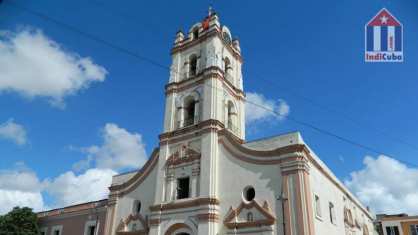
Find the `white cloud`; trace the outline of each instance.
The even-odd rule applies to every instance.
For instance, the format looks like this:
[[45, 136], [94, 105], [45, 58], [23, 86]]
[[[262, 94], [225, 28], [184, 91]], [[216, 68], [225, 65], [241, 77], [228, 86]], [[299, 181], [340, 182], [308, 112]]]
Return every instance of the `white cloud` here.
[[[253, 92], [247, 92], [246, 97], [247, 101], [245, 109], [246, 109], [246, 123], [249, 124], [253, 123], [257, 121], [276, 120], [283, 120], [289, 115], [290, 109], [289, 105], [285, 101], [281, 99], [277, 100], [277, 101], [265, 98], [262, 94], [260, 94]], [[275, 115], [272, 111], [276, 112]], [[261, 106], [266, 108], [259, 107]]]
[[96, 168], [119, 170], [129, 168], [139, 168], [146, 162], [147, 158], [145, 147], [140, 134], [136, 133], [131, 133], [124, 129], [117, 126], [116, 124], [108, 123], [102, 130], [103, 143], [100, 147], [96, 145], [81, 149], [88, 154], [86, 159], [75, 164], [73, 169], [80, 170], [90, 166], [93, 161]]
[[0, 189], [0, 215], [5, 214], [15, 207], [17, 206], [22, 207], [30, 207], [36, 212], [45, 210], [43, 198], [41, 192], [26, 192], [15, 190], [10, 190]]
[[75, 175], [74, 172], [70, 171], [60, 175], [51, 182], [50, 183], [47, 188], [47, 192], [53, 196], [56, 200], [56, 207], [69, 206], [67, 205], [75, 204], [107, 198], [108, 194], [108, 188], [111, 184], [112, 176], [116, 174], [116, 172], [112, 170], [108, 169], [98, 169], [94, 168], [88, 170], [84, 173], [79, 175]]
[[21, 164], [16, 164], [16, 169], [5, 171], [6, 170], [0, 171], [0, 215], [6, 213], [16, 206], [21, 206], [19, 207], [27, 206], [32, 208], [36, 211], [39, 211], [45, 209], [44, 201], [41, 192], [46, 184], [40, 181], [35, 173], [31, 171], [25, 167]]
[[345, 183], [357, 196], [364, 204], [368, 205], [377, 213], [401, 213], [418, 214], [418, 168], [411, 168], [400, 162], [392, 158], [382, 155], [376, 158], [366, 156], [363, 162], [365, 166], [363, 169], [351, 173], [349, 178]]
[[21, 125], [16, 123], [13, 119], [9, 119], [9, 120], [2, 124], [0, 124], [0, 138], [6, 139], [14, 141], [17, 145], [22, 145], [26, 144], [27, 140], [27, 136], [25, 128]]
[[[103, 145], [97, 146], [92, 146], [82, 149], [83, 152], [88, 153], [86, 159], [76, 164], [80, 169], [86, 170], [80, 173], [76, 173], [72, 171], [68, 171], [54, 178], [40, 181], [36, 174], [21, 163], [17, 164], [15, 170], [7, 171], [0, 171], [0, 214], [5, 213], [15, 206], [28, 206], [33, 208], [37, 211], [43, 210], [47, 208], [56, 208], [84, 202], [102, 199], [108, 197], [108, 188], [111, 184], [112, 176], [117, 174], [117, 170], [128, 168], [139, 168], [145, 163], [147, 157], [141, 135], [137, 133], [131, 133], [113, 123], [108, 123], [102, 130]], [[46, 193], [51, 196], [52, 202], [45, 205], [43, 195]], [[76, 149], [71, 146], [70, 149]]]
[[[108, 194], [108, 187], [111, 185], [112, 177], [116, 172], [109, 169], [100, 169], [94, 168], [88, 170], [82, 174], [77, 175], [71, 171], [66, 172], [51, 180], [47, 179], [40, 181], [36, 173], [27, 168], [23, 163], [17, 163], [14, 170], [4, 170], [0, 171], [0, 215], [6, 213], [16, 206], [27, 206], [34, 209], [34, 211], [39, 211], [46, 210], [50, 208], [57, 208], [75, 204], [107, 198]], [[44, 192], [52, 196], [53, 202], [47, 205], [44, 199]]]
[[107, 72], [104, 68], [94, 63], [91, 58], [81, 56], [64, 50], [59, 44], [45, 36], [41, 30], [25, 28], [16, 32], [4, 31], [0, 31], [0, 91], [7, 91], [16, 92], [28, 98], [41, 97], [47, 98], [51, 104], [60, 107], [64, 107], [64, 99], [66, 96], [76, 94], [79, 90], [87, 88], [93, 82], [101, 82], [105, 80]]

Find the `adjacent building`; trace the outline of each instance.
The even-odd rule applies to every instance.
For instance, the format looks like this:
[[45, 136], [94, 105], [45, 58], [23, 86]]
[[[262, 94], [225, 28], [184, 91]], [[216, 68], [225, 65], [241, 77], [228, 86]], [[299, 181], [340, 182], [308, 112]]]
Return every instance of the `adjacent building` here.
[[[165, 107], [163, 132], [159, 136], [159, 143], [142, 169], [113, 177], [108, 201], [95, 202], [47, 212], [41, 219], [41, 227], [45, 228], [46, 234], [57, 235], [78, 234], [135, 235], [221, 235], [225, 234], [336, 235], [366, 235], [374, 233], [371, 213], [345, 187], [306, 143], [299, 132], [288, 133], [253, 141], [245, 141], [245, 99], [242, 71], [243, 60], [239, 41], [233, 37], [227, 26], [221, 24], [217, 15], [211, 11], [202, 21], [194, 24], [186, 34], [178, 31], [171, 51], [172, 59], [171, 70], [168, 83], [165, 87]], [[61, 232], [55, 233], [57, 227]]]
[[418, 216], [410, 216], [407, 214], [398, 214], [392, 215], [380, 214], [376, 216], [376, 225], [379, 235], [418, 235]]
[[40, 232], [41, 235], [100, 235], [104, 234], [104, 230], [107, 208], [107, 199], [105, 200], [95, 201], [51, 210], [38, 213], [38, 217]]

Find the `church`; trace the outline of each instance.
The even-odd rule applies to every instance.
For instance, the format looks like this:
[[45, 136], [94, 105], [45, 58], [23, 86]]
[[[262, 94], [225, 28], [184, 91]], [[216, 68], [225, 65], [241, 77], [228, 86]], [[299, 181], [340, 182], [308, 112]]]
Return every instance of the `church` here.
[[[89, 227], [90, 234], [123, 235], [217, 235], [229, 234], [330, 235], [363, 235], [374, 234], [373, 216], [330, 170], [304, 141], [299, 131], [248, 142], [245, 138], [245, 93], [243, 88], [242, 61], [240, 43], [226, 26], [221, 24], [217, 13], [211, 12], [202, 21], [193, 25], [187, 33], [177, 32], [171, 53], [172, 61], [168, 83], [165, 87], [165, 105], [163, 133], [159, 134], [159, 146], [155, 148], [146, 164], [140, 170], [114, 176], [102, 221], [94, 224], [102, 228]], [[64, 225], [61, 232], [66, 235]], [[43, 220], [48, 220], [46, 213]]]

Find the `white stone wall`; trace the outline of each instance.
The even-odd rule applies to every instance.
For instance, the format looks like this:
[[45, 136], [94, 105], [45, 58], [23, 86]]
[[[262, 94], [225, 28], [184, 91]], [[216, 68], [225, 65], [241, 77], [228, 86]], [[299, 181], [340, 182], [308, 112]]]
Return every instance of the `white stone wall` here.
[[124, 220], [133, 212], [134, 206], [134, 201], [138, 199], [141, 203], [141, 210], [140, 214], [145, 218], [146, 216], [150, 214], [149, 206], [154, 205], [155, 189], [157, 185], [156, 176], [157, 171], [155, 167], [145, 180], [135, 189], [126, 195], [118, 199], [116, 206], [116, 210], [114, 220], [113, 230], [115, 230], [122, 218]]
[[[260, 165], [248, 163], [238, 159], [230, 154], [221, 144], [219, 148], [218, 177], [217, 185], [218, 191], [217, 196], [221, 202], [220, 213], [220, 223], [222, 223], [230, 207], [237, 208], [244, 199], [243, 196], [243, 190], [248, 186], [253, 186], [255, 190], [255, 200], [260, 204], [267, 201], [272, 211], [276, 217], [276, 222], [273, 228], [274, 234], [282, 234], [282, 217], [281, 202], [277, 200], [277, 199], [281, 193], [281, 184], [282, 180], [279, 165]], [[220, 227], [219, 234], [226, 234], [229, 230], [222, 225]]]
[[[343, 235], [346, 234], [346, 227], [344, 221], [344, 206], [352, 210], [353, 220], [357, 219], [361, 224], [366, 223], [369, 230], [369, 234], [373, 234], [374, 228], [371, 220], [351, 199], [346, 196], [349, 192], [341, 190], [318, 169], [315, 167], [311, 167], [310, 173], [310, 177], [312, 192], [312, 202], [315, 215], [314, 217], [315, 233], [318, 234], [339, 234]], [[329, 202], [333, 203], [335, 210], [335, 216], [336, 220], [335, 223], [331, 223], [329, 208]], [[322, 217], [318, 217], [316, 214], [315, 195], [319, 196]], [[362, 228], [349, 228], [348, 230], [354, 234], [362, 235], [363, 231]], [[339, 180], [335, 178], [334, 180]]]

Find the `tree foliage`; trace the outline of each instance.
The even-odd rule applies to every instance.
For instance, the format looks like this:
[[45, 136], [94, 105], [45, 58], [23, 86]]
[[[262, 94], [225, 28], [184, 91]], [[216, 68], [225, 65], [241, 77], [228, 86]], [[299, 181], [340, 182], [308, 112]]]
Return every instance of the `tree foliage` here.
[[0, 216], [0, 235], [38, 235], [39, 231], [37, 223], [37, 215], [33, 212], [31, 208], [26, 207], [20, 208], [21, 207], [16, 207], [4, 216]]

